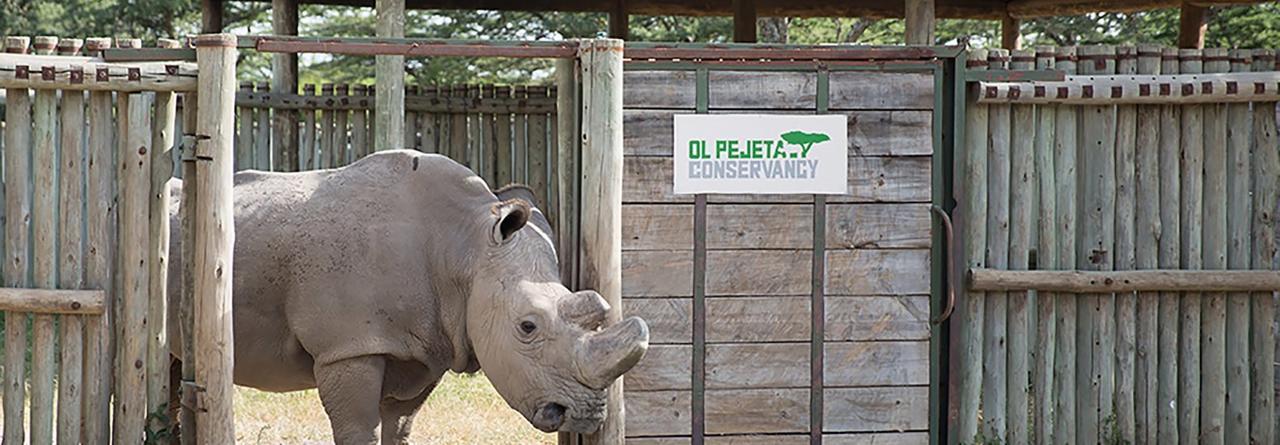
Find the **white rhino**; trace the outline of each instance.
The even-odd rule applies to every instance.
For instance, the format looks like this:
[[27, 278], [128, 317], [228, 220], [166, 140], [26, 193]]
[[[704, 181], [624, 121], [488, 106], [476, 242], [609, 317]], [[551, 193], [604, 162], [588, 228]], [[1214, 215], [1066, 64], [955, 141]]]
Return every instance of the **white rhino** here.
[[[414, 414], [445, 373], [483, 371], [508, 404], [541, 431], [591, 432], [598, 429], [605, 415], [605, 387], [636, 364], [648, 347], [648, 327], [635, 316], [603, 328], [609, 305], [594, 291], [571, 292], [560, 283], [550, 226], [533, 204], [531, 190], [516, 186], [494, 192], [469, 169], [445, 157], [407, 150], [376, 153], [344, 168], [297, 173], [240, 172], [235, 177], [234, 324], [236, 384], [277, 392], [317, 388], [338, 444], [375, 444], [380, 423], [383, 444], [406, 444]], [[171, 186], [173, 196], [170, 295], [177, 295], [181, 262], [176, 204], [182, 185], [176, 179]], [[171, 344], [176, 351], [180, 333], [170, 328]]]

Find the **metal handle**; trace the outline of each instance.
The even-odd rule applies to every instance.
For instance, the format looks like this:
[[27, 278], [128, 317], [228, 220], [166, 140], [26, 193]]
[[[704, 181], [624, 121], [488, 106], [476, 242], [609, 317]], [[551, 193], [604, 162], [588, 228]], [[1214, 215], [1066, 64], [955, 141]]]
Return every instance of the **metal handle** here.
[[954, 246], [953, 225], [950, 217], [943, 208], [938, 205], [931, 205], [931, 211], [937, 215], [942, 222], [945, 232], [945, 238], [947, 254], [945, 257], [945, 264], [947, 279], [947, 300], [943, 311], [938, 318], [931, 320], [931, 324], [940, 324], [946, 321], [952, 314], [954, 310], [955, 300], [955, 283], [953, 257], [955, 251]]

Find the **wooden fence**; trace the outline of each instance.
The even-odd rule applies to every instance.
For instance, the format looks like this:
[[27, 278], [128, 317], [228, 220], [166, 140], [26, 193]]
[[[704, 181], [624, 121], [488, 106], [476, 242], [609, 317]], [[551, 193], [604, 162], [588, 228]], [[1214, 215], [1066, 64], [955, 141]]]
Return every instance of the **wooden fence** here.
[[[230, 417], [230, 317], [216, 308], [230, 306], [230, 293], [209, 290], [230, 283], [230, 270], [206, 265], [229, 263], [230, 223], [209, 208], [230, 202], [231, 171], [210, 171], [231, 154], [220, 150], [216, 124], [220, 115], [219, 84], [234, 76], [235, 40], [229, 36], [203, 36], [195, 41], [200, 62], [107, 63], [97, 55], [112, 46], [112, 39], [88, 39], [81, 57], [82, 40], [36, 37], [33, 55], [27, 55], [29, 38], [8, 37], [0, 62], [0, 87], [5, 88], [6, 104], [3, 122], [4, 266], [0, 302], [4, 315], [3, 435], [5, 443], [140, 443], [170, 432], [170, 351], [166, 332], [167, 278], [169, 238], [168, 181], [173, 174], [177, 148], [178, 94], [191, 95], [198, 89], [208, 91], [208, 107], [185, 109], [181, 119], [210, 138], [183, 137], [181, 146], [188, 155], [189, 176], [203, 178], [185, 193], [184, 234], [206, 248], [198, 255], [188, 248], [188, 276], [199, 270], [178, 298], [188, 315], [178, 325], [186, 334], [184, 376], [202, 388], [200, 420], [214, 425]], [[225, 432], [213, 427], [207, 442], [226, 443]], [[207, 76], [196, 67], [228, 65], [233, 67]], [[121, 48], [140, 48], [138, 39], [117, 40]], [[225, 324], [194, 321], [196, 311]], [[161, 40], [160, 47], [177, 48], [178, 41]], [[197, 345], [205, 356], [193, 361]], [[224, 185], [221, 196], [209, 187]], [[193, 205], [197, 194], [206, 207]]]
[[956, 157], [964, 263], [970, 270], [969, 291], [956, 300], [951, 442], [995, 441], [1014, 443], [1275, 443], [1275, 311], [1277, 178], [1280, 173], [1280, 146], [1276, 132], [1280, 80], [1273, 51], [1087, 46], [1013, 51], [971, 51], [969, 69], [1057, 69], [1076, 75], [1063, 82], [981, 83], [968, 94], [963, 148]]

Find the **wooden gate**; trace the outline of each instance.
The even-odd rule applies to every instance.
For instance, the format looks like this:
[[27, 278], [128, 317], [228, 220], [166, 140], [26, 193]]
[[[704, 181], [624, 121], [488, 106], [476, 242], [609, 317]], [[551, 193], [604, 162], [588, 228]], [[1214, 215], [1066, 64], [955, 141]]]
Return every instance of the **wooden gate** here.
[[1280, 98], [1280, 78], [1272, 51], [1092, 46], [1013, 51], [975, 50], [968, 55], [969, 70], [1059, 70], [1078, 75], [1056, 82], [981, 83], [968, 92], [962, 149], [955, 156], [968, 291], [956, 298], [950, 441], [1026, 443], [1272, 443], [1275, 439], [1275, 292], [1280, 286], [1276, 260], [1277, 177], [1280, 173], [1280, 144], [1276, 137], [1276, 100]]
[[[625, 313], [646, 319], [652, 332], [650, 351], [626, 377], [627, 444], [672, 444], [927, 443], [932, 428], [931, 347], [941, 347], [930, 320], [942, 281], [935, 282], [935, 222], [931, 217], [937, 177], [948, 68], [958, 48], [867, 48], [746, 45], [668, 48], [629, 43], [624, 91], [623, 298]], [[848, 192], [829, 196], [741, 195], [677, 195], [673, 193], [673, 115], [699, 113], [844, 114], [849, 122]]]

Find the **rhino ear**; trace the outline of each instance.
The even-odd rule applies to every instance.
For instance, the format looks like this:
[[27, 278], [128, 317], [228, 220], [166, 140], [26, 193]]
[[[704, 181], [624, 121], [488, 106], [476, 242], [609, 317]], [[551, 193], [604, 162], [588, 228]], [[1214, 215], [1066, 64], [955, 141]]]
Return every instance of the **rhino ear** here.
[[513, 199], [496, 203], [493, 208], [493, 213], [496, 217], [492, 232], [492, 240], [499, 245], [506, 243], [521, 229], [527, 224], [531, 213], [531, 207], [527, 202], [521, 199]]

